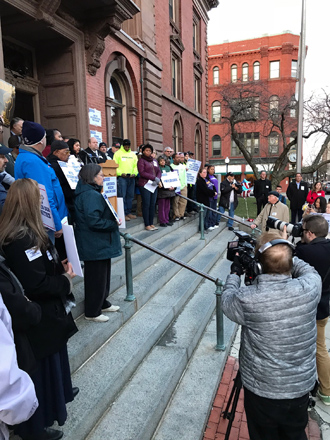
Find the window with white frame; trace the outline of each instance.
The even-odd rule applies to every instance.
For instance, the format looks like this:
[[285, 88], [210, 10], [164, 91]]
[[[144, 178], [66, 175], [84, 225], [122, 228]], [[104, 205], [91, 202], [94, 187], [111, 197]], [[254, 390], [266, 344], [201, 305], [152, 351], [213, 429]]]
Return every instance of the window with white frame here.
[[212, 104], [212, 123], [219, 123], [221, 120], [221, 105], [219, 101], [214, 101]]
[[242, 66], [242, 80], [243, 82], [247, 82], [249, 78], [249, 67], [248, 63], [244, 63]]
[[271, 118], [278, 117], [279, 113], [279, 97], [276, 95], [274, 95], [270, 97], [269, 104], [269, 115]]
[[231, 66], [231, 81], [232, 83], [236, 83], [237, 81], [237, 65], [235, 64]]
[[279, 134], [275, 132], [273, 132], [268, 136], [269, 154], [278, 154], [279, 152]]
[[269, 74], [269, 78], [279, 78], [280, 76], [280, 61], [270, 61], [269, 66], [270, 71]]
[[218, 135], [214, 135], [212, 138], [212, 156], [221, 156], [221, 137]]
[[291, 65], [291, 77], [296, 78], [298, 77], [298, 61], [296, 60], [292, 60]]
[[218, 85], [219, 83], [219, 66], [218, 68], [217, 66], [213, 68], [213, 83], [214, 85]]
[[254, 61], [253, 68], [253, 77], [254, 81], [258, 81], [260, 78], [260, 64], [257, 60], [255, 63]]

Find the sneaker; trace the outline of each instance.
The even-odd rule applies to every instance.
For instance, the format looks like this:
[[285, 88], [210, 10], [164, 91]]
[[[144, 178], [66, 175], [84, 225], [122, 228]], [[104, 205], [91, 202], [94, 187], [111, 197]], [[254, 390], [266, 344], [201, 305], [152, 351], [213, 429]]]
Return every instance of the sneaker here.
[[327, 405], [328, 407], [330, 404], [330, 396], [325, 395], [320, 392], [320, 390], [317, 391], [317, 396], [319, 397], [323, 404]]
[[160, 223], [159, 226], [162, 227], [167, 227], [167, 224], [165, 223]]
[[125, 219], [126, 221], [130, 221], [132, 219], [127, 215], [126, 214]]
[[215, 225], [214, 227], [215, 229], [220, 227], [218, 226], [220, 225]]
[[181, 216], [179, 220], [184, 220], [188, 217], [183, 216], [182, 218]]
[[98, 323], [105, 322], [106, 322], [110, 319], [106, 316], [101, 314], [102, 315], [100, 315], [96, 317], [86, 317], [85, 315], [85, 319], [89, 321], [100, 322]]
[[207, 229], [211, 231], [214, 230], [215, 228], [216, 227], [212, 227], [212, 226]]
[[174, 218], [174, 221], [179, 221], [180, 219], [181, 218], [178, 217]]
[[128, 214], [128, 217], [131, 219], [135, 219], [138, 217], [136, 215], [132, 214]]
[[120, 308], [119, 306], [111, 305], [111, 306], [101, 310], [103, 311], [101, 312], [115, 312], [119, 310]]

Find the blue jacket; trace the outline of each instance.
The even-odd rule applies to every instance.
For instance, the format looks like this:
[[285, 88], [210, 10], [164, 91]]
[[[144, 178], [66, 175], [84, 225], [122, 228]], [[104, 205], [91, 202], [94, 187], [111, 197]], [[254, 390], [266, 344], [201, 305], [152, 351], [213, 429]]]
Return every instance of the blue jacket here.
[[122, 253], [119, 230], [118, 225], [111, 211], [100, 193], [102, 187], [94, 185], [86, 184], [79, 179], [75, 193], [76, 194], [75, 203], [76, 226], [75, 233], [79, 256], [82, 261], [93, 261], [102, 260], [119, 257]]
[[30, 178], [45, 186], [45, 187], [53, 217], [56, 231], [62, 230], [61, 220], [68, 215], [68, 214], [62, 189], [54, 170], [45, 158], [34, 149], [28, 146], [23, 146], [19, 148], [19, 154], [15, 163], [15, 179], [26, 178]]

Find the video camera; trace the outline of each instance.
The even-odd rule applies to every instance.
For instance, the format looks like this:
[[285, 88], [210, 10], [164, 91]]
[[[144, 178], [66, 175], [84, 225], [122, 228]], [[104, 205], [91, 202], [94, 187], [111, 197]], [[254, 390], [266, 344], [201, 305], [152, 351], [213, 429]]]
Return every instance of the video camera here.
[[287, 233], [293, 236], [294, 237], [302, 237], [303, 233], [302, 223], [300, 222], [295, 224], [289, 223], [287, 223], [276, 218], [271, 216], [269, 216], [267, 220], [266, 225], [268, 228], [277, 229], [281, 231], [283, 231], [285, 225], [287, 229]]
[[256, 270], [256, 265], [255, 261], [254, 252], [256, 244], [256, 239], [247, 233], [242, 231], [233, 231], [238, 238], [238, 240], [228, 242], [227, 249], [227, 259], [230, 261], [234, 261], [235, 256], [238, 256], [239, 261], [243, 268], [245, 275], [245, 284], [248, 285], [252, 284], [252, 283], [258, 274]]

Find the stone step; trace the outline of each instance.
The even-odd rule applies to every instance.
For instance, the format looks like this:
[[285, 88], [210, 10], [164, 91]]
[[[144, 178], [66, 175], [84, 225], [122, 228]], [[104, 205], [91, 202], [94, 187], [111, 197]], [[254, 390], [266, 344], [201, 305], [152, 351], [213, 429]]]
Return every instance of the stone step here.
[[[65, 430], [67, 437], [72, 438], [83, 439], [88, 435], [103, 414], [110, 406], [118, 393], [127, 382], [138, 367], [140, 363], [183, 307], [201, 281], [201, 277], [182, 268], [178, 273], [174, 268], [174, 263], [168, 262], [158, 263], [136, 278], [137, 285], [144, 290], [144, 294], [138, 296], [138, 301], [146, 302], [149, 288], [157, 291], [150, 301], [128, 320], [125, 325], [121, 328], [95, 352], [100, 343], [95, 343], [94, 352], [90, 359], [79, 367], [72, 377], [74, 386], [78, 386], [81, 390], [74, 402], [68, 405], [69, 415]], [[175, 251], [181, 254], [192, 253], [186, 249], [190, 246], [197, 246], [197, 254], [189, 264], [208, 273], [226, 247], [228, 239], [234, 235], [227, 230], [222, 233], [222, 239], [211, 241], [203, 248], [199, 244], [205, 242], [198, 240], [192, 241], [194, 237], [180, 249]], [[97, 324], [84, 321], [94, 326], [86, 326], [85, 339], [96, 326], [104, 332], [108, 324]], [[155, 288], [158, 279], [166, 274], [167, 283], [161, 283], [161, 288]], [[122, 317], [129, 314], [129, 308], [133, 308], [134, 304], [127, 303], [127, 308], [123, 307]], [[119, 319], [119, 313], [115, 315], [115, 319]], [[84, 344], [83, 336], [79, 343]]]
[[[197, 290], [187, 303], [183, 310], [169, 327], [142, 363], [127, 385], [89, 436], [87, 440], [97, 440], [103, 438], [112, 438], [118, 440], [150, 440], [178, 383], [182, 379], [182, 375], [214, 311], [215, 305], [215, 286], [212, 282], [204, 281], [199, 286]], [[214, 277], [218, 276], [224, 261], [220, 260], [212, 270]], [[213, 391], [209, 396], [209, 402], [213, 401]], [[214, 351], [216, 340], [214, 337], [212, 350]], [[129, 422], [127, 422], [127, 414], [129, 414]], [[199, 430], [203, 430], [203, 423]], [[175, 435], [175, 439], [182, 438]], [[154, 297], [149, 303], [153, 303]], [[219, 371], [215, 377], [219, 377]], [[189, 438], [199, 438], [191, 436]]]
[[[121, 307], [119, 312], [110, 314], [110, 319], [107, 323], [97, 324], [87, 321], [81, 316], [75, 321], [80, 331], [70, 339], [70, 343], [68, 349], [70, 360], [70, 367], [72, 373], [93, 354], [98, 347], [105, 343], [108, 338], [113, 334], [129, 319], [163, 286], [181, 269], [181, 266], [166, 259], [158, 257], [155, 264], [148, 267], [145, 271], [141, 271], [133, 280], [133, 287], [136, 300], [132, 302], [127, 302], [124, 300], [126, 296], [126, 285], [121, 287], [109, 297], [111, 302]], [[205, 247], [205, 241], [199, 239], [199, 235], [194, 235], [188, 239], [185, 243], [175, 248], [170, 254], [172, 256], [187, 263]], [[213, 236], [217, 238], [217, 235], [221, 229], [215, 230]], [[151, 255], [157, 255], [149, 251], [148, 251]]]
[[[178, 245], [189, 239], [191, 236], [195, 235], [198, 228], [198, 221], [191, 217], [184, 221], [178, 221], [171, 227], [161, 228], [157, 231], [153, 232], [149, 232], [144, 230], [137, 230], [133, 234], [134, 228], [129, 228], [125, 230], [134, 237], [156, 247], [164, 252], [168, 253]], [[133, 243], [131, 250], [132, 257], [133, 275], [134, 276], [144, 271], [148, 266], [159, 259], [158, 255]], [[125, 251], [123, 247], [122, 256], [112, 260], [112, 267], [110, 293], [112, 293], [125, 284]], [[77, 305], [72, 312], [75, 319], [82, 315], [84, 311], [84, 287], [83, 278], [80, 278], [75, 282], [73, 292], [75, 296]], [[122, 239], [122, 245], [124, 246], [124, 239]], [[140, 220], [133, 220], [133, 222], [140, 221]], [[139, 224], [135, 227], [138, 228]]]

